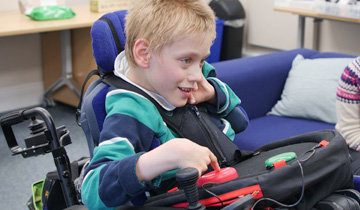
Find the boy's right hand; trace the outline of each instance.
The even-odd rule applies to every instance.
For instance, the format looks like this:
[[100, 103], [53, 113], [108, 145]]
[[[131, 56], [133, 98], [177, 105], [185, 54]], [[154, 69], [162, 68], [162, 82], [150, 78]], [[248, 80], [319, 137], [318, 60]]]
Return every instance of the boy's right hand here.
[[140, 156], [137, 163], [136, 168], [138, 177], [140, 181], [150, 181], [161, 174], [167, 171], [175, 169], [181, 169], [190, 167], [195, 168], [199, 171], [199, 176], [208, 169], [208, 165], [210, 164], [214, 170], [219, 171], [220, 169], [216, 156], [206, 147], [201, 146], [187, 139], [183, 138], [177, 138], [171, 140], [148, 152]]
[[165, 144], [171, 143], [170, 148], [173, 152], [169, 154], [174, 154], [174, 160], [177, 164], [177, 168], [181, 169], [191, 167], [198, 169], [200, 175], [208, 169], [209, 163], [217, 172], [220, 168], [216, 157], [207, 147], [201, 146], [187, 139], [183, 138], [178, 138], [170, 141]]

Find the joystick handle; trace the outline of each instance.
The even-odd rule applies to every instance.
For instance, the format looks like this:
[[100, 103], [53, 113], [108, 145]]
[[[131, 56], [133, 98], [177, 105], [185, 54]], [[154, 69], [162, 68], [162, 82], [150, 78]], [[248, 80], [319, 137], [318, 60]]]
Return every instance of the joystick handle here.
[[202, 210], [206, 208], [202, 205], [202, 204], [198, 202], [199, 196], [198, 197], [197, 181], [199, 177], [199, 173], [197, 169], [193, 168], [184, 168], [186, 169], [181, 169], [176, 175], [176, 179], [177, 181], [184, 190], [187, 200], [190, 203], [187, 207], [188, 210]]

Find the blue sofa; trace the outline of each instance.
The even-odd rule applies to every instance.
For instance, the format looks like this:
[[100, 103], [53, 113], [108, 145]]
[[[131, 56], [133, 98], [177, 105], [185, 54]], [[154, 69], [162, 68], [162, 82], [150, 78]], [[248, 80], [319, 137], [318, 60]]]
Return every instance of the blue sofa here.
[[286, 80], [294, 58], [297, 54], [301, 54], [305, 58], [313, 59], [320, 58], [353, 58], [356, 56], [337, 53], [327, 52], [320, 52], [308, 49], [294, 49], [296, 50], [282, 51], [254, 57], [250, 57], [219, 62], [213, 64], [217, 70], [218, 78], [227, 83], [241, 99], [241, 105], [247, 113], [250, 119], [248, 127], [244, 132], [237, 134], [234, 142], [243, 150], [253, 150], [262, 145], [292, 136], [323, 129], [334, 129], [334, 124], [307, 119], [286, 117], [271, 115], [266, 115], [280, 98]]

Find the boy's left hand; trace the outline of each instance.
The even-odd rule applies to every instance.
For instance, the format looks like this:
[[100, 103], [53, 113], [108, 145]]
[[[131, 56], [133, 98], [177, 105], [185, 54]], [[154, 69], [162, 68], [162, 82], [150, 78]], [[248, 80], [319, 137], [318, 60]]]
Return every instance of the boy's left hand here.
[[196, 84], [194, 89], [191, 94], [191, 95], [188, 100], [188, 103], [193, 104], [198, 104], [203, 102], [207, 102], [212, 104], [216, 104], [216, 95], [214, 87], [208, 82], [204, 76], [202, 76], [202, 79], [198, 82]]

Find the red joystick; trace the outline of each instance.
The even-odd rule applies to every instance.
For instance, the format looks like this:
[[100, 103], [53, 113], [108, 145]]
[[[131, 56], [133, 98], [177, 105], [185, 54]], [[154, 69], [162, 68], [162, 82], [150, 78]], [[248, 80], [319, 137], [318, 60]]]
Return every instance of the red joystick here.
[[238, 177], [237, 171], [233, 168], [231, 167], [228, 167], [220, 169], [220, 171], [213, 171], [203, 175], [204, 176], [201, 176], [197, 182], [197, 186], [201, 186], [206, 183], [221, 183], [229, 181], [234, 179]]

